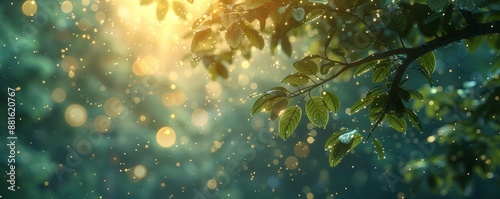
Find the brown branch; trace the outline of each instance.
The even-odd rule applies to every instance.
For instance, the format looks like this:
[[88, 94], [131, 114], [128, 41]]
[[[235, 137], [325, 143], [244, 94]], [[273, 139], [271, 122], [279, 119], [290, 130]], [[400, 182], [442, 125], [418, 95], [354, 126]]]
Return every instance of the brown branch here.
[[493, 34], [500, 34], [500, 21], [493, 21], [495, 22], [482, 23], [478, 23], [475, 25], [470, 25], [454, 32], [435, 39], [413, 48], [401, 48], [393, 49], [380, 53], [376, 53], [356, 61], [343, 64], [343, 67], [337, 72], [331, 76], [317, 83], [291, 93], [288, 97], [291, 98], [310, 91], [336, 78], [349, 69], [367, 63], [374, 61], [383, 60], [395, 55], [406, 55], [406, 58], [403, 58], [403, 63], [402, 67], [398, 67], [402, 72], [398, 71], [393, 84], [398, 85], [408, 65], [421, 56], [440, 47], [472, 37]]

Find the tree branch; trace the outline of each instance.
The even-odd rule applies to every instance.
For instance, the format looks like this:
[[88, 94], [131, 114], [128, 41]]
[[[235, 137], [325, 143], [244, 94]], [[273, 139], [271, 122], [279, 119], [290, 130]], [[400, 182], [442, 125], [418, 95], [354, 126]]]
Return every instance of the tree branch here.
[[320, 85], [324, 84], [334, 79], [339, 76], [348, 69], [367, 63], [374, 61], [383, 60], [395, 55], [401, 55], [403, 54], [407, 56], [403, 61], [403, 64], [401, 68], [402, 72], [398, 72], [394, 82], [397, 85], [400, 81], [403, 74], [407, 66], [421, 56], [440, 47], [445, 46], [458, 41], [478, 36], [493, 34], [500, 34], [500, 21], [493, 21], [495, 22], [481, 23], [477, 23], [477, 25], [469, 25], [461, 29], [454, 32], [432, 40], [413, 48], [400, 48], [388, 50], [384, 52], [370, 55], [362, 59], [348, 63], [344, 63], [341, 69], [331, 76], [313, 85], [308, 86], [302, 89], [290, 93], [288, 97], [292, 98], [306, 92], [308, 92], [316, 88]]

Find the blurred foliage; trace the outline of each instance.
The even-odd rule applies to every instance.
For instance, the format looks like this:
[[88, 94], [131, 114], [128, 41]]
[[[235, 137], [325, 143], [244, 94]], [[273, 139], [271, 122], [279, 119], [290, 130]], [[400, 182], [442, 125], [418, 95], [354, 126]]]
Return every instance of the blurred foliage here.
[[413, 105], [415, 109], [421, 109], [425, 107], [426, 116], [434, 119], [453, 118], [437, 130], [435, 134], [429, 136], [427, 141], [436, 143], [446, 151], [442, 154], [434, 155], [424, 159], [413, 160], [406, 165], [405, 172], [405, 180], [412, 182], [414, 193], [425, 181], [430, 190], [435, 192], [446, 193], [453, 189], [455, 185], [468, 196], [472, 189], [474, 177], [487, 180], [494, 177], [500, 165], [500, 108], [498, 104], [500, 97], [500, 76], [497, 74], [481, 83], [473, 81], [464, 82], [463, 88], [442, 91], [442, 88], [430, 87], [420, 89], [424, 97], [422, 101], [415, 101]]

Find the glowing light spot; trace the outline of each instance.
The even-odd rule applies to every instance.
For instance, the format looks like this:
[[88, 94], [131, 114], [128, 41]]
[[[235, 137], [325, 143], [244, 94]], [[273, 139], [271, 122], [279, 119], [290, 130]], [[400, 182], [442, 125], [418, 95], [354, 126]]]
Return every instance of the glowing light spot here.
[[89, 19], [85, 18], [82, 18], [82, 19], [78, 21], [78, 25], [77, 25], [80, 30], [82, 31], [86, 31], [90, 29], [92, 25]]
[[206, 92], [207, 92], [209, 97], [213, 99], [217, 98], [221, 95], [222, 91], [222, 90], [221, 86], [219, 82], [212, 81], [208, 83], [206, 87]]
[[173, 92], [168, 92], [162, 95], [162, 102], [164, 106], [169, 107], [182, 105], [185, 103], [186, 99], [184, 92], [180, 91], [177, 91]]
[[307, 143], [304, 143], [299, 141], [294, 147], [294, 152], [296, 156], [300, 158], [304, 158], [308, 156], [309, 152], [309, 147]]
[[69, 73], [69, 71], [75, 71], [78, 66], [78, 64], [77, 59], [72, 56], [67, 56], [62, 60], [61, 64], [63, 71]]
[[217, 188], [217, 181], [214, 179], [210, 179], [209, 181], [208, 179], [207, 186], [208, 188], [212, 190], [216, 188]]
[[298, 159], [294, 156], [290, 156], [285, 160], [285, 164], [288, 169], [293, 170], [297, 168], [298, 166]]
[[27, 0], [29, 1], [25, 1], [22, 6], [22, 11], [24, 15], [29, 16], [33, 16], [37, 11], [37, 5], [35, 1], [33, 1]]
[[61, 3], [61, 10], [65, 13], [70, 13], [73, 9], [73, 4], [69, 1], [63, 1], [65, 2]]
[[65, 119], [67, 123], [71, 126], [76, 127], [80, 126], [86, 122], [87, 118], [87, 113], [84, 107], [78, 104], [72, 104], [66, 109], [65, 114]]
[[133, 170], [134, 175], [137, 179], [141, 179], [145, 177], [147, 173], [147, 170], [145, 166], [140, 164], [136, 166], [135, 166]]
[[94, 120], [93, 125], [94, 127], [97, 132], [103, 133], [108, 131], [111, 125], [111, 120], [107, 117], [103, 115], [100, 115]]
[[197, 109], [193, 112], [192, 117], [192, 119], [193, 123], [197, 126], [204, 126], [208, 121], [209, 116], [207, 112], [203, 109]]
[[435, 141], [436, 139], [436, 137], [434, 136], [430, 136], [427, 138], [427, 142], [431, 143]]
[[159, 67], [159, 61], [156, 57], [151, 55], [148, 55], [141, 59], [139, 57], [134, 63], [132, 68], [135, 75], [139, 76], [150, 75], [156, 73]]
[[67, 95], [64, 89], [60, 88], [55, 88], [57, 89], [54, 89], [52, 93], [52, 97], [53, 101], [60, 103], [62, 102], [66, 99]]
[[107, 115], [111, 117], [114, 117], [120, 115], [123, 110], [123, 106], [122, 102], [118, 99], [113, 97], [109, 98], [108, 98], [104, 104], [104, 110]]
[[156, 135], [156, 139], [158, 143], [161, 147], [167, 148], [172, 146], [176, 141], [176, 135], [173, 129], [169, 127], [163, 127], [159, 129]]

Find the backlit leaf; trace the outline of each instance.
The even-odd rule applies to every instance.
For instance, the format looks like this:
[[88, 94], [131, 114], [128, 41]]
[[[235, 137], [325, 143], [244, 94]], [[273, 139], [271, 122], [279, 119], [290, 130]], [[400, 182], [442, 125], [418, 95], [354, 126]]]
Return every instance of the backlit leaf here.
[[353, 114], [367, 107], [373, 100], [372, 98], [371, 100], [364, 98], [362, 98], [353, 105], [352, 106], [350, 109], [350, 113], [348, 114]]
[[315, 9], [313, 10], [312, 10], [307, 14], [306, 19], [304, 22], [304, 23], [308, 23], [313, 21], [321, 17], [322, 17], [325, 12], [325, 10], [321, 9]]
[[301, 73], [294, 73], [286, 76], [286, 77], [280, 82], [289, 84], [293, 86], [298, 86], [303, 85], [309, 83], [310, 79], [308, 76]]
[[324, 102], [326, 106], [331, 112], [336, 113], [337, 113], [340, 108], [340, 101], [336, 95], [332, 93], [327, 91], [323, 91], [322, 93], [322, 97]]
[[403, 133], [407, 131], [407, 125], [404, 119], [391, 114], [389, 114], [387, 118], [387, 120], [389, 124], [390, 127], [399, 132]]
[[374, 138], [372, 143], [374, 146], [376, 154], [377, 153], [379, 161], [380, 160], [381, 160], [385, 158], [384, 151], [383, 147], [381, 143], [378, 139]]
[[355, 77], [358, 77], [369, 71], [371, 69], [378, 63], [374, 61], [371, 62], [369, 62], [361, 65], [357, 67], [357, 68], [354, 74]]
[[225, 36], [226, 41], [229, 46], [233, 49], [237, 49], [241, 44], [243, 37], [243, 30], [240, 25], [236, 24], [235, 24], [229, 28], [226, 33]]
[[209, 38], [212, 32], [210, 28], [208, 26], [207, 28], [199, 31], [194, 34], [191, 44], [191, 52], [196, 53], [194, 52], [198, 52], [201, 49], [202, 45], [203, 42]]
[[243, 30], [245, 35], [249, 40], [251, 44], [260, 50], [262, 50], [264, 47], [264, 40], [262, 36], [255, 30], [252, 28], [248, 26], [245, 26]]
[[254, 9], [261, 6], [269, 1], [270, 0], [246, 0], [242, 5], [245, 10], [249, 10]]
[[183, 4], [177, 1], [174, 1], [173, 4], [173, 9], [176, 15], [185, 20], [186, 18], [186, 13], [187, 15], [186, 9]]
[[300, 107], [298, 106], [294, 106], [292, 107], [288, 107], [282, 114], [279, 121], [278, 128], [279, 133], [281, 138], [285, 140], [294, 132], [298, 125], [300, 121], [302, 115], [302, 111]]
[[320, 128], [325, 128], [328, 122], [329, 118], [329, 111], [328, 109], [325, 105], [322, 98], [318, 96], [313, 96], [308, 100], [307, 101], [305, 107], [307, 116], [311, 122], [312, 123]]
[[157, 11], [156, 9], [157, 18], [159, 21], [163, 20], [166, 15], [168, 11], [168, 4], [167, 0], [160, 0], [157, 5]]
[[141, 0], [140, 3], [140, 5], [146, 5], [150, 4], [155, 0]]
[[410, 122], [414, 128], [415, 127], [419, 132], [422, 132], [422, 125], [418, 117], [414, 111], [408, 108], [405, 108], [405, 114], [407, 118]]
[[375, 84], [376, 83], [380, 82], [386, 79], [389, 72], [390, 61], [382, 61], [376, 65], [372, 75], [372, 80]]
[[434, 72], [436, 65], [436, 59], [434, 54], [432, 51], [423, 55], [419, 58], [417, 59], [419, 63], [426, 71], [428, 75], [430, 75]]
[[313, 61], [309, 59], [303, 59], [299, 61], [293, 63], [293, 67], [299, 72], [306, 75], [314, 75], [318, 72], [318, 68], [317, 64]]
[[[359, 133], [353, 133], [352, 137], [350, 142], [346, 144], [339, 141], [333, 141], [331, 152], [329, 158], [329, 162], [331, 167], [334, 167], [340, 163], [340, 162], [347, 153], [358, 145], [362, 142], [363, 138]], [[344, 134], [339, 136], [339, 137], [344, 135]], [[350, 133], [352, 132], [347, 132]]]

